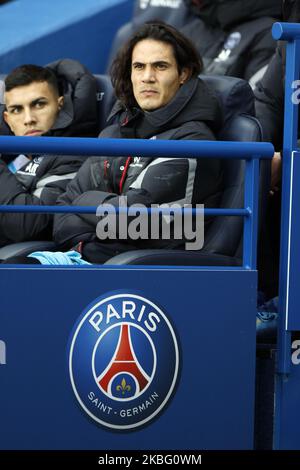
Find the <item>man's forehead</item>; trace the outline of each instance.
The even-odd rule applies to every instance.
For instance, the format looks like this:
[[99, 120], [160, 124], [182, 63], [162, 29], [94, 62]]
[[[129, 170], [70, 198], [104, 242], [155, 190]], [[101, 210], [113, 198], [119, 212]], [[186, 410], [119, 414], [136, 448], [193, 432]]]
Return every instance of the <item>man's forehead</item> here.
[[174, 62], [175, 58], [173, 48], [170, 44], [164, 42], [151, 39], [146, 39], [138, 42], [135, 46], [132, 53], [132, 62], [142, 62], [140, 63], [152, 62], [150, 63], [163, 61], [168, 62]]
[[46, 82], [32, 82], [31, 84], [19, 86], [15, 87], [9, 91], [5, 91], [4, 96], [4, 100], [6, 105], [19, 104], [24, 104], [29, 103], [37, 99], [42, 97], [49, 98], [55, 94], [51, 86]]

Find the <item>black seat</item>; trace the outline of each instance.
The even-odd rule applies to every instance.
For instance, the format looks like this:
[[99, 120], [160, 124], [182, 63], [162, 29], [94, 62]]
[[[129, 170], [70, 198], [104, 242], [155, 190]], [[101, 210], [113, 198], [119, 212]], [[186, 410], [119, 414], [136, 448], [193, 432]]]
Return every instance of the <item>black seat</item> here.
[[115, 97], [113, 88], [111, 82], [109, 75], [95, 75], [97, 82], [97, 97], [98, 105], [99, 133], [106, 125], [106, 121], [112, 108], [115, 101]]
[[[243, 226], [242, 217], [218, 216], [212, 222], [205, 235], [205, 240], [203, 249], [199, 251], [171, 250], [137, 250], [125, 252], [110, 259], [105, 264], [123, 264], [174, 265], [208, 265], [232, 266], [241, 264], [241, 257]], [[218, 140], [233, 141], [262, 141], [262, 136], [261, 126], [254, 116], [254, 102], [252, 90], [246, 81], [234, 77], [208, 76], [204, 75], [200, 77], [216, 91], [220, 99], [224, 113], [223, 128], [218, 136]], [[244, 178], [245, 160], [223, 160], [224, 188], [220, 205], [221, 208], [240, 208], [244, 206]], [[261, 170], [261, 206], [265, 190], [267, 186], [268, 168], [264, 161]]]

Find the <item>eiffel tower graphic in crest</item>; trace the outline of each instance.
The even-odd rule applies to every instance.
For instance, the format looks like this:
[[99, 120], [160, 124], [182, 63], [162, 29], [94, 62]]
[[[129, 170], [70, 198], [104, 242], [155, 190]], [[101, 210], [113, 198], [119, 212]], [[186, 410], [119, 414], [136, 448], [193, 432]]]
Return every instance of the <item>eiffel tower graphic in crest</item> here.
[[98, 378], [98, 382], [100, 386], [105, 392], [109, 393], [109, 385], [114, 377], [118, 374], [123, 373], [127, 373], [134, 377], [138, 385], [139, 389], [136, 393], [140, 392], [148, 385], [150, 378], [143, 369], [136, 358], [131, 346], [129, 324], [122, 324], [118, 344], [112, 359], [108, 366]]

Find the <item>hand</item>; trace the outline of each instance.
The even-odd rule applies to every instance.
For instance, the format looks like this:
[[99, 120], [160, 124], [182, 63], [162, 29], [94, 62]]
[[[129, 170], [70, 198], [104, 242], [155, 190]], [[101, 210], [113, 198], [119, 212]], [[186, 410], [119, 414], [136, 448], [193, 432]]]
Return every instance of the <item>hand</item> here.
[[281, 178], [282, 161], [280, 152], [275, 152], [271, 162], [271, 184], [270, 195], [274, 195], [275, 192], [279, 191]]

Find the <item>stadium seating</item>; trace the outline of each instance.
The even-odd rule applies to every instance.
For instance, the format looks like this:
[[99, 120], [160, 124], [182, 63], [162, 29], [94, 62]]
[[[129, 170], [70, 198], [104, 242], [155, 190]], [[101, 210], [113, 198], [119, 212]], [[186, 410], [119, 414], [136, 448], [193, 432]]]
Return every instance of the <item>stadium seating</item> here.
[[[107, 264], [193, 265], [213, 265], [228, 266], [241, 264], [241, 244], [243, 229], [243, 220], [239, 217], [223, 216], [214, 218], [206, 234], [204, 249], [197, 252], [181, 250], [135, 250], [118, 255], [107, 261]], [[254, 106], [252, 90], [246, 81], [234, 77], [200, 76], [206, 83], [213, 87], [219, 97], [223, 110], [223, 125], [222, 130], [218, 136], [219, 140], [236, 141], [261, 141], [261, 128], [254, 116]], [[224, 189], [221, 204], [222, 208], [242, 208], [244, 203], [243, 197], [244, 173], [245, 162], [241, 160], [224, 160]], [[103, 128], [114, 99], [113, 89], [109, 77], [104, 75], [97, 75], [99, 102], [99, 128]], [[9, 245], [0, 249], [0, 261], [13, 256], [20, 256], [38, 250], [52, 250], [56, 248], [53, 242], [44, 241], [34, 242], [31, 241]], [[265, 172], [263, 172], [261, 186], [265, 185]]]

